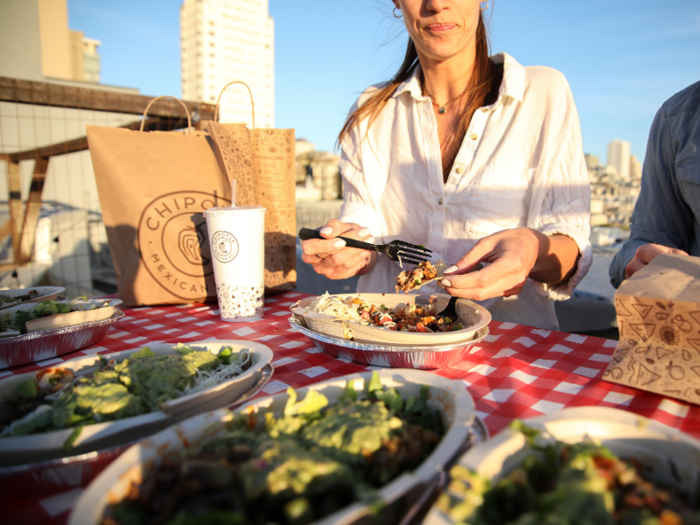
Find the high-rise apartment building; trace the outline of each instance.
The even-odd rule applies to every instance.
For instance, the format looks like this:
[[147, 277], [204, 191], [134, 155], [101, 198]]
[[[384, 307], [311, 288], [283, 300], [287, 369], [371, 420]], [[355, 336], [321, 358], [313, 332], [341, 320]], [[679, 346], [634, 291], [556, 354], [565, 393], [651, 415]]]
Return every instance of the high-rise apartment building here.
[[[236, 80], [245, 82], [252, 90], [255, 106], [255, 127], [274, 127], [274, 23], [268, 12], [268, 0], [184, 0], [180, 12], [181, 30], [182, 95], [183, 99], [215, 103], [221, 89], [229, 82]], [[251, 123], [251, 112], [250, 97], [245, 87], [238, 85], [229, 87], [221, 101], [220, 122], [232, 122]]]
[[608, 143], [608, 155], [607, 164], [614, 167], [623, 180], [629, 180], [630, 174], [631, 144], [627, 141], [625, 141], [618, 139], [616, 139]]
[[100, 83], [100, 56], [98, 52], [101, 41], [85, 37], [83, 31], [69, 30], [67, 0], [0, 0], [0, 76], [12, 77], [36, 81], [73, 81], [95, 83]]
[[588, 171], [594, 170], [594, 169], [598, 168], [599, 164], [599, 157], [591, 154], [584, 154], [585, 161]]
[[636, 155], [632, 155], [630, 161], [630, 173], [629, 173], [631, 181], [640, 180], [642, 175], [642, 167], [640, 162], [637, 158]]

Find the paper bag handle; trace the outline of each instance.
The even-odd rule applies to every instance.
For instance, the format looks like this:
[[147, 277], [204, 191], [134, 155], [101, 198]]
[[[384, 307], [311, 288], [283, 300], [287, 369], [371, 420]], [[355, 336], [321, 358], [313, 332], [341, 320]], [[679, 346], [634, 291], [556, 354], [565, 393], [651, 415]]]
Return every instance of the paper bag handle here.
[[185, 111], [187, 117], [188, 123], [188, 132], [191, 132], [192, 123], [189, 111], [187, 107], [179, 98], [173, 96], [165, 95], [153, 98], [149, 103], [144, 111], [143, 116], [140, 127], [140, 132], [143, 132], [146, 118], [149, 110], [152, 104], [157, 100], [165, 98], [170, 98], [175, 100], [181, 104]]
[[225, 90], [230, 86], [236, 84], [241, 84], [246, 87], [250, 95], [251, 102], [252, 122], [252, 128], [255, 128], [255, 122], [254, 103], [252, 91], [246, 83], [242, 81], [232, 81], [225, 85], [220, 92], [217, 101], [214, 118], [214, 122], [218, 122], [219, 104], [221, 98]]

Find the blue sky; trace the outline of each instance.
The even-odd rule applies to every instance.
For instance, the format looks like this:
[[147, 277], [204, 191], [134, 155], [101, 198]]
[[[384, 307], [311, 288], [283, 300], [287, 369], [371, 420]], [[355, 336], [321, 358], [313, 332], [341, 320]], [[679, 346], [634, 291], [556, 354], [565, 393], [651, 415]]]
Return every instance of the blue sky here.
[[[523, 65], [546, 65], [563, 71], [571, 85], [581, 121], [584, 151], [606, 159], [608, 142], [616, 138], [631, 141], [632, 153], [643, 159], [650, 123], [663, 100], [700, 79], [700, 0], [538, 0], [491, 0], [490, 31], [493, 52], [506, 51]], [[279, 128], [296, 128], [296, 135], [315, 143], [318, 149], [332, 150], [349, 108], [363, 88], [391, 77], [403, 57], [406, 39], [402, 22], [392, 17], [390, 0], [269, 0], [269, 11], [275, 22], [275, 125]], [[133, 87], [148, 95], [181, 94], [179, 51], [179, 0], [123, 0], [115, 2], [88, 0], [68, 0], [70, 27], [102, 41], [102, 83]]]

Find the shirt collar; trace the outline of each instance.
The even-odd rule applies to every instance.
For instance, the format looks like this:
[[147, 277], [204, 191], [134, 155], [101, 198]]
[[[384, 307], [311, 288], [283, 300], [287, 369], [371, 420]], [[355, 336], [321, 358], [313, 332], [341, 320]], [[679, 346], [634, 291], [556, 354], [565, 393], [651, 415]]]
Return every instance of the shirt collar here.
[[[499, 98], [506, 96], [510, 97], [522, 102], [524, 93], [525, 69], [516, 60], [505, 52], [490, 56], [495, 63], [504, 63], [504, 68], [503, 79], [499, 91]], [[412, 75], [405, 81], [399, 85], [393, 96], [397, 97], [408, 91], [415, 100], [422, 101], [428, 99], [429, 97], [422, 95], [421, 83], [420, 81], [421, 69], [419, 64], [414, 70]]]

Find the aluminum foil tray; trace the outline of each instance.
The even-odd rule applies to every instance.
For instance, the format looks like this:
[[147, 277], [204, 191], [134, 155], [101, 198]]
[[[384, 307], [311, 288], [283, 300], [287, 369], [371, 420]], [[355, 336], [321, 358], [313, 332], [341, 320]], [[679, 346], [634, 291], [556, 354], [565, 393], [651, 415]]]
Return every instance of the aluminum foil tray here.
[[473, 339], [453, 344], [429, 347], [425, 346], [396, 346], [362, 343], [340, 339], [315, 332], [305, 327], [294, 317], [290, 317], [289, 322], [292, 328], [310, 338], [315, 346], [324, 352], [342, 358], [369, 365], [396, 368], [434, 369], [450, 367], [463, 359], [473, 345], [483, 341], [489, 332], [488, 325], [479, 330]]
[[121, 311], [117, 309], [109, 319], [79, 324], [73, 326], [40, 331], [12, 337], [0, 338], [0, 369], [11, 367], [52, 358], [90, 346], [99, 342], [105, 337], [112, 324], [122, 319], [126, 315]]
[[[123, 452], [136, 442], [135, 441], [112, 447], [79, 455], [18, 466], [6, 467], [0, 467], [0, 493], [7, 497], [24, 497], [28, 494], [36, 495], [51, 494], [81, 487], [85, 487], [103, 470]], [[251, 400], [270, 380], [274, 372], [273, 366], [268, 363], [262, 370], [254, 386], [228, 408], [233, 409]]]

